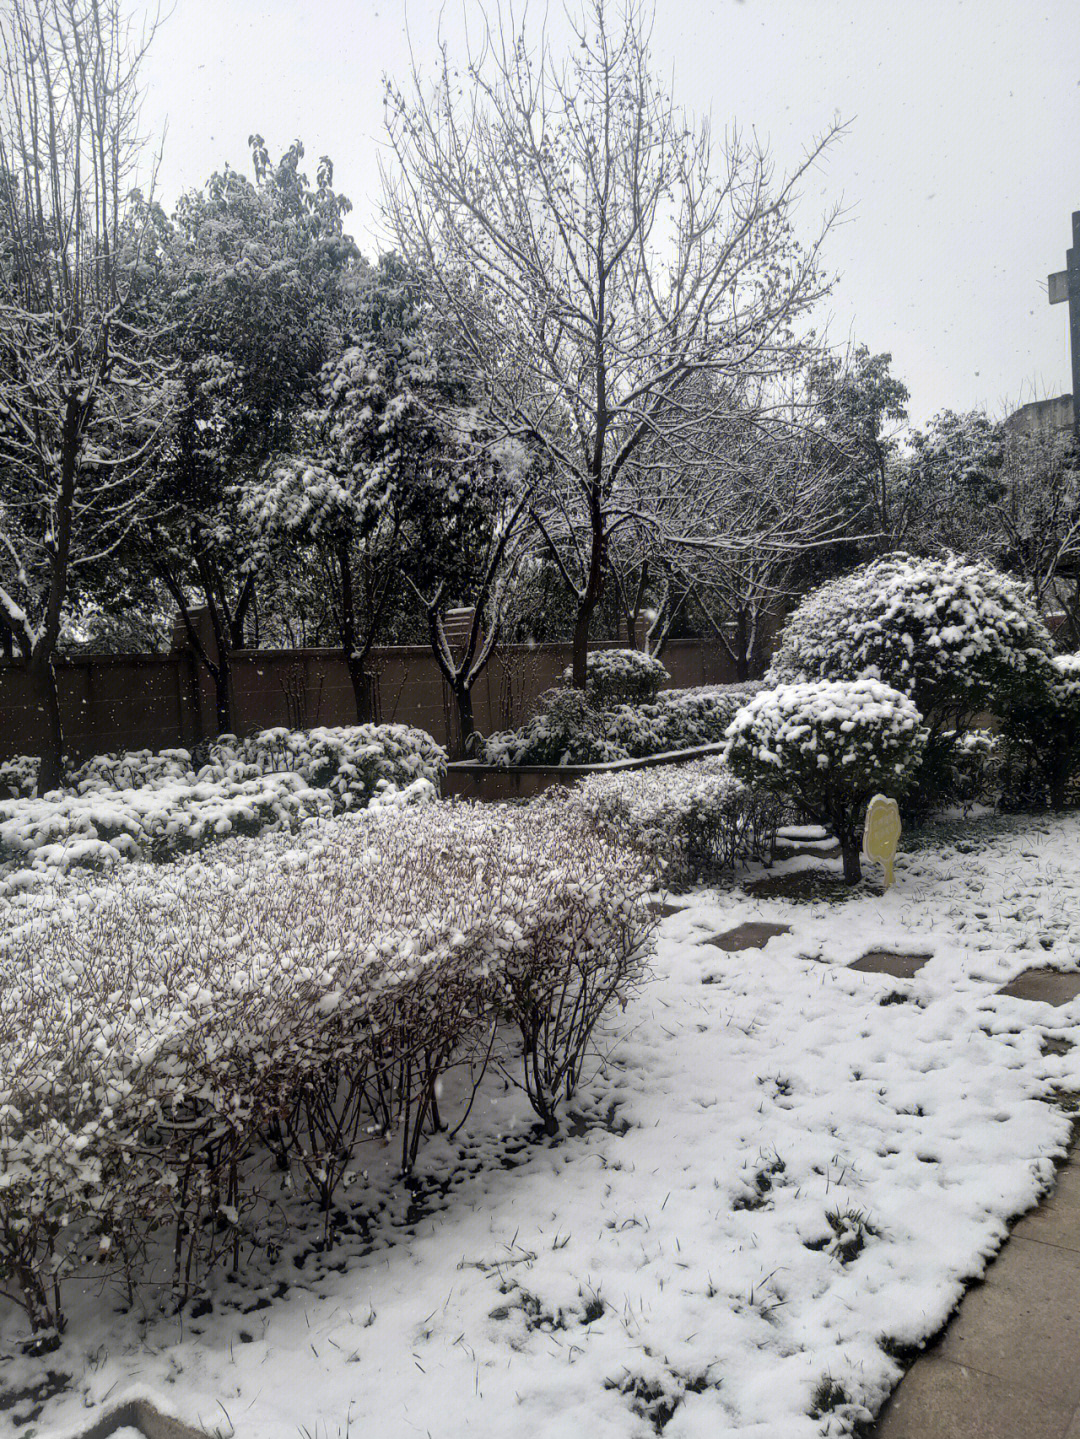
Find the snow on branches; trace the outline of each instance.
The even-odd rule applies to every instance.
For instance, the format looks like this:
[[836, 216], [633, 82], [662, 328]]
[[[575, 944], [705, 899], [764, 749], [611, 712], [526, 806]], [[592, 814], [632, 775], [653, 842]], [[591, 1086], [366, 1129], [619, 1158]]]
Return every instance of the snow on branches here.
[[551, 1133], [561, 1101], [572, 1094], [595, 1027], [611, 1000], [624, 1000], [640, 971], [652, 925], [642, 902], [646, 878], [641, 862], [559, 811], [440, 805], [314, 822], [299, 834], [238, 841], [167, 867], [128, 865], [107, 878], [64, 877], [0, 903], [0, 1281], [20, 1293], [39, 1345], [62, 1323], [60, 1280], [81, 1265], [104, 1256], [121, 1257], [136, 1280], [148, 1231], [172, 1229], [172, 1285], [182, 1299], [214, 1263], [267, 1238], [267, 1199], [297, 1185], [318, 1200], [331, 1238], [335, 1195], [352, 1175], [354, 1146], [372, 1133], [399, 1136], [403, 1167], [410, 1167], [423, 1134], [445, 1127], [438, 1103], [441, 1076], [458, 1065], [471, 1078], [491, 1060], [521, 1085]]
[[845, 878], [854, 883], [860, 876], [857, 830], [863, 807], [876, 791], [899, 797], [911, 784], [927, 738], [919, 711], [907, 696], [874, 679], [789, 684], [759, 694], [737, 714], [728, 731], [727, 760], [737, 777], [791, 798], [810, 819], [834, 828], [844, 854]]

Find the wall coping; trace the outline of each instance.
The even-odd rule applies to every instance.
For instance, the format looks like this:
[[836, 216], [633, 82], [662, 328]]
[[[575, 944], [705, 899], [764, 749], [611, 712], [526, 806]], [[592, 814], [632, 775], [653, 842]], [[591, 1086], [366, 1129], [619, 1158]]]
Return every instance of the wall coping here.
[[726, 748], [726, 742], [721, 741], [682, 750], [661, 752], [654, 755], [617, 761], [564, 766], [544, 765], [500, 766], [474, 760], [454, 761], [447, 764], [447, 771], [480, 777], [490, 775], [524, 775], [582, 777], [590, 774], [634, 770], [683, 761], [720, 753]]

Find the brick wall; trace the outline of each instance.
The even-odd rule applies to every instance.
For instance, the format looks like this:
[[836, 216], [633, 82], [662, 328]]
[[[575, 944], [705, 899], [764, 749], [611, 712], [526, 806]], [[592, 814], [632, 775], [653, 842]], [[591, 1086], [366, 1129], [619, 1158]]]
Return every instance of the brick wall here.
[[[181, 649], [167, 655], [95, 656], [59, 661], [57, 674], [68, 752], [74, 759], [121, 749], [186, 747], [214, 733], [213, 692], [208, 677], [189, 650]], [[298, 728], [355, 723], [355, 703], [346, 667], [337, 650], [312, 649], [296, 651], [245, 651], [233, 655], [235, 722], [241, 734], [276, 725]], [[429, 731], [441, 744], [451, 739], [454, 702], [427, 646], [375, 648], [368, 661], [375, 678], [376, 715], [380, 721], [409, 723]], [[474, 689], [475, 725], [485, 733], [514, 726], [530, 713], [537, 697], [556, 682], [571, 660], [569, 644], [498, 647]], [[38, 725], [24, 663], [0, 661], [0, 759], [36, 751]], [[735, 675], [721, 647], [709, 640], [689, 639], [670, 642], [662, 657], [676, 687], [734, 681]]]

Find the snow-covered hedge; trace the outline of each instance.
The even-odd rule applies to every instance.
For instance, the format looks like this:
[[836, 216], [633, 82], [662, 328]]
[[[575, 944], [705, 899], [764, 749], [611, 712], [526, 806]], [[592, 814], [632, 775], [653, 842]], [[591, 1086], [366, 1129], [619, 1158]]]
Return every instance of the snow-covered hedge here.
[[20, 1294], [40, 1343], [59, 1322], [59, 1280], [94, 1256], [135, 1264], [147, 1231], [175, 1234], [173, 1282], [182, 1297], [215, 1260], [267, 1240], [268, 1201], [283, 1184], [308, 1186], [332, 1231], [335, 1196], [359, 1172], [353, 1149], [370, 1134], [397, 1135], [407, 1168], [423, 1133], [464, 1116], [438, 1113], [442, 1075], [456, 1065], [464, 1115], [473, 1060], [502, 1063], [552, 1131], [559, 1103], [572, 1093], [597, 1020], [638, 978], [651, 930], [642, 862], [566, 812], [446, 804], [312, 822], [299, 833], [232, 842], [165, 867], [130, 864], [103, 878], [63, 876], [0, 903], [0, 1287]]
[[[662, 685], [670, 678], [670, 674], [658, 659], [639, 650], [625, 649], [610, 649], [589, 652], [586, 662], [586, 692], [593, 703], [602, 709], [624, 704], [646, 704], [655, 699]], [[568, 667], [561, 676], [564, 687], [571, 685], [573, 677], [572, 667]]]
[[1080, 654], [1054, 656], [1043, 668], [1040, 684], [1026, 688], [1007, 708], [1003, 720], [1005, 759], [1004, 803], [1009, 807], [1048, 803], [1059, 809], [1080, 800]]
[[787, 620], [770, 676], [777, 681], [877, 679], [911, 698], [932, 728], [961, 728], [960, 720], [981, 710], [996, 710], [1014, 685], [1037, 673], [1050, 652], [1050, 637], [1024, 586], [985, 563], [955, 555], [931, 560], [898, 553], [870, 563], [848, 575], [825, 585], [807, 597]]
[[267, 729], [242, 740], [230, 735], [219, 736], [210, 747], [208, 763], [199, 771], [199, 778], [233, 780], [284, 770], [299, 775], [310, 787], [327, 791], [336, 812], [361, 808], [386, 788], [403, 789], [421, 779], [438, 788], [445, 773], [446, 754], [427, 732], [404, 724], [370, 725], [323, 727], [296, 732], [283, 728]]
[[789, 684], [759, 694], [738, 714], [730, 727], [726, 758], [735, 774], [747, 783], [789, 798], [810, 820], [832, 827], [841, 844], [846, 879], [852, 883], [860, 879], [859, 830], [863, 808], [876, 791], [898, 799], [912, 783], [927, 739], [919, 711], [908, 697], [874, 679]]
[[737, 710], [762, 688], [760, 681], [735, 685], [719, 685], [664, 691], [651, 704], [622, 704], [603, 710], [581, 691], [559, 689], [542, 696], [539, 711], [520, 730], [492, 734], [480, 743], [479, 756], [487, 763], [508, 767], [518, 765], [607, 763], [630, 758], [639, 758], [723, 741], [726, 730]]
[[68, 869], [78, 867], [105, 869], [125, 860], [159, 860], [229, 836], [279, 828], [296, 828], [303, 819], [332, 810], [326, 794], [312, 789], [296, 774], [283, 773], [230, 782], [176, 782], [106, 794], [96, 790], [81, 794], [56, 794], [0, 804], [0, 865], [14, 870]]
[[762, 682], [747, 682], [742, 684], [706, 686], [663, 692], [652, 705], [620, 706], [608, 712], [604, 727], [605, 736], [631, 757], [641, 757], [723, 741], [728, 726], [738, 710], [763, 688]]
[[719, 756], [682, 764], [592, 775], [573, 787], [558, 801], [584, 814], [595, 829], [640, 851], [668, 885], [675, 887], [690, 883], [752, 859], [769, 859], [784, 811], [783, 803], [769, 791], [753, 790], [737, 779]]
[[506, 767], [525, 765], [570, 765], [612, 762], [629, 758], [628, 752], [606, 735], [606, 715], [594, 706], [585, 692], [575, 689], [559, 688], [548, 691], [540, 697], [538, 710], [520, 729], [495, 733], [481, 740], [478, 747], [478, 755], [485, 763]]
[[810, 594], [788, 619], [770, 674], [773, 681], [876, 679], [909, 696], [924, 717], [929, 737], [910, 803], [922, 812], [962, 798], [949, 785], [958, 772], [953, 734], [964, 730], [985, 710], [999, 715], [1038, 682], [1051, 652], [1051, 639], [1024, 586], [986, 563], [954, 555], [932, 560], [899, 553], [874, 561]]
[[[95, 757], [70, 773], [68, 789], [47, 796], [0, 801], [0, 867], [35, 869], [80, 866], [106, 868], [124, 859], [160, 859], [228, 836], [296, 826], [306, 818], [382, 804], [407, 803], [433, 798], [445, 769], [445, 753], [425, 732], [402, 725], [363, 726], [301, 731], [270, 729], [245, 739], [223, 735], [210, 746], [208, 762], [196, 770], [188, 750], [139, 751]], [[35, 787], [37, 766], [23, 760], [9, 763], [24, 796]]]

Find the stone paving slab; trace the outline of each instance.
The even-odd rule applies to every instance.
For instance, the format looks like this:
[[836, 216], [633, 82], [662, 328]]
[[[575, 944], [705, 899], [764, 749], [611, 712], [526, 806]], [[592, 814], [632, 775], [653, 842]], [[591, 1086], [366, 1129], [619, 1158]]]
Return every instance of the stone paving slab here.
[[[1076, 1408], [1080, 1403], [1080, 1368], [1076, 1361], [1074, 1336], [1080, 1316], [1080, 1253], [1013, 1235], [999, 1259], [989, 1269], [986, 1283], [970, 1290], [936, 1350], [934, 1356], [993, 1375], [1013, 1389], [1028, 1391], [1035, 1397]], [[1062, 1335], [1070, 1336], [1069, 1342], [1061, 1343]]]
[[862, 972], [882, 973], [898, 978], [912, 978], [928, 961], [931, 956], [924, 954], [908, 954], [884, 950], [872, 950], [850, 965], [850, 969]]
[[661, 918], [669, 917], [683, 912], [684, 906], [677, 905], [664, 901], [655, 901], [650, 903], [648, 907], [651, 913]]
[[1048, 969], [1028, 969], [997, 992], [1001, 994], [1027, 1000], [1042, 1002], [1057, 1006], [1063, 1005], [1080, 995], [1080, 972], [1066, 972]]
[[1066, 1165], [1059, 1173], [1056, 1187], [1044, 1202], [1017, 1223], [1008, 1242], [986, 1272], [985, 1281], [968, 1291], [940, 1339], [913, 1365], [881, 1413], [872, 1439], [1080, 1439], [1080, 1370], [1077, 1337], [1080, 1332], [1080, 1167]]
[[875, 1439], [1073, 1439], [1071, 1424], [1073, 1410], [1067, 1403], [1036, 1397], [1027, 1390], [1016, 1390], [998, 1377], [939, 1358], [927, 1357], [919, 1361], [904, 1378], [875, 1429]]
[[751, 921], [742, 924], [726, 932], [708, 938], [702, 942], [715, 946], [727, 952], [739, 952], [751, 948], [763, 948], [769, 940], [781, 934], [790, 933], [790, 925]]

